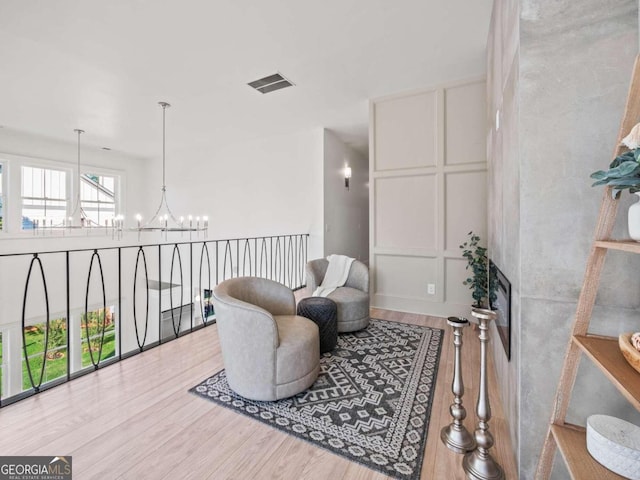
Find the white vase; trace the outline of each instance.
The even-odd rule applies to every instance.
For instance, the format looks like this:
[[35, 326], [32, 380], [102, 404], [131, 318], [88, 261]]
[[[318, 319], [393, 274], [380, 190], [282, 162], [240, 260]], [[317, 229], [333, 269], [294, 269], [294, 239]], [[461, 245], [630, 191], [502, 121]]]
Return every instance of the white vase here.
[[[640, 242], [640, 200], [629, 207], [628, 214], [628, 228], [630, 237], [634, 240]], [[640, 198], [640, 192], [636, 192], [635, 194]]]

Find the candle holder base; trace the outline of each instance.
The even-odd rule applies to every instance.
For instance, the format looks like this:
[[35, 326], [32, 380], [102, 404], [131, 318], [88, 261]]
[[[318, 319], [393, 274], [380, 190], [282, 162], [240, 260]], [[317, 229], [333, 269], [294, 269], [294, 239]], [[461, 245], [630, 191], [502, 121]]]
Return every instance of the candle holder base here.
[[504, 480], [505, 478], [503, 469], [495, 461], [490, 454], [481, 452], [480, 450], [475, 450], [464, 455], [462, 466], [468, 480]]
[[452, 423], [441, 430], [440, 437], [443, 443], [452, 451], [459, 454], [463, 454], [472, 451], [476, 448], [476, 443], [473, 437], [467, 429], [463, 426], [458, 426]]

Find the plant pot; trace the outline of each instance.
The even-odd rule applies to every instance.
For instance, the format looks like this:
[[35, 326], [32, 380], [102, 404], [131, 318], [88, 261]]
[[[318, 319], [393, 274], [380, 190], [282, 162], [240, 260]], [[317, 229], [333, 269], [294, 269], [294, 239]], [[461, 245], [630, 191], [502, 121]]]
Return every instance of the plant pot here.
[[[630, 206], [628, 212], [628, 227], [630, 238], [636, 241], [640, 242], [640, 200]], [[634, 194], [640, 198], [640, 191]]]

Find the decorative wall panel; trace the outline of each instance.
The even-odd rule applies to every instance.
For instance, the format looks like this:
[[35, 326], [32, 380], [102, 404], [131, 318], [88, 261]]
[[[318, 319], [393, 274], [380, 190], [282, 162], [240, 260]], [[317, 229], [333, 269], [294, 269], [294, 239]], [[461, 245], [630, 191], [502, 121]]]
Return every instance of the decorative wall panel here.
[[451, 165], [474, 163], [484, 163], [486, 159], [486, 132], [484, 125], [486, 116], [485, 93], [486, 86], [484, 82], [468, 84], [445, 89], [445, 103], [446, 115], [445, 120], [446, 164]]
[[437, 91], [428, 91], [421, 93], [378, 102], [374, 105], [376, 120], [374, 141], [376, 150], [375, 167], [377, 171], [433, 166], [436, 160], [438, 139], [437, 96]]
[[435, 175], [419, 175], [376, 179], [375, 197], [376, 211], [376, 237], [375, 242], [378, 247], [395, 248], [416, 248], [435, 249], [437, 242], [437, 184]]

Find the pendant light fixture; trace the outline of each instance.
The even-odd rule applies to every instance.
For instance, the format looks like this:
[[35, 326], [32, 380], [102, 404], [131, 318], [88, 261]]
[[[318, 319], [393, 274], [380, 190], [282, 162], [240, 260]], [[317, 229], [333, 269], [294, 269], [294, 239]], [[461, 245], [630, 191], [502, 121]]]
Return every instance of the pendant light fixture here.
[[[81, 129], [73, 129], [78, 138], [77, 145], [77, 161], [76, 182], [75, 199], [73, 207], [68, 219], [68, 224], [64, 227], [69, 228], [105, 229], [122, 232], [124, 222], [124, 218], [120, 215], [114, 216], [109, 223], [106, 219], [104, 226], [91, 219], [86, 213], [82, 205], [81, 191], [82, 185], [81, 156], [81, 142], [80, 137], [85, 131]], [[74, 223], [79, 220], [79, 224]]]
[[54, 219], [34, 219], [33, 226], [34, 235], [45, 235], [49, 233], [64, 232], [84, 229], [89, 230], [94, 229], [98, 230], [101, 229], [112, 233], [115, 239], [116, 234], [120, 238], [124, 224], [124, 218], [120, 215], [113, 217], [110, 222], [106, 220], [104, 226], [99, 224], [90, 218], [86, 213], [82, 205], [81, 191], [82, 183], [81, 158], [81, 135], [86, 132], [80, 128], [72, 130], [77, 134], [77, 162], [75, 194], [72, 208], [67, 218], [63, 219], [61, 223], [54, 223]]
[[79, 226], [82, 227], [91, 223], [83, 209], [81, 202], [81, 139], [80, 141], [81, 135], [86, 132], [81, 129], [74, 129], [74, 131], [77, 135], [77, 161], [76, 184], [75, 198], [73, 207], [68, 219], [68, 226], [71, 227], [75, 224], [74, 223], [79, 214]]
[[178, 220], [174, 215], [169, 207], [166, 195], [167, 188], [166, 183], [166, 109], [172, 106], [166, 102], [162, 101], [157, 103], [162, 107], [162, 175], [161, 198], [159, 205], [151, 219], [144, 223], [141, 215], [136, 215], [137, 227], [136, 229], [140, 231], [174, 231], [178, 232], [191, 231], [203, 231], [208, 229], [208, 216], [197, 216], [194, 224], [194, 217], [188, 214], [188, 223], [185, 224], [185, 219], [182, 215]]

